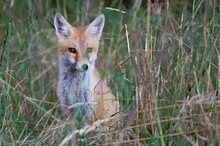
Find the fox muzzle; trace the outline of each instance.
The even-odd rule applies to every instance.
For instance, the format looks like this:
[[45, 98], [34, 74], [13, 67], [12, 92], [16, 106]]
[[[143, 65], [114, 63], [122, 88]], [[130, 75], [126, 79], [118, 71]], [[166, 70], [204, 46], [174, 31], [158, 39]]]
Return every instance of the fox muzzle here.
[[87, 64], [83, 64], [81, 67], [82, 70], [85, 71], [88, 69], [88, 65]]

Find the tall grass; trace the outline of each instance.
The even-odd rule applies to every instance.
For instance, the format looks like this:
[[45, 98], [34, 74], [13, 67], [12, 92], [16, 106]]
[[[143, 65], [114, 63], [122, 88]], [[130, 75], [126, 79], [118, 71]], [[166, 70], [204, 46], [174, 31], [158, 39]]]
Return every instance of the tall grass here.
[[103, 133], [91, 132], [87, 135], [78, 136], [81, 145], [99, 144], [101, 140], [101, 135], [114, 134], [114, 142], [106, 144], [139, 145], [219, 145], [219, 139], [220, 109], [219, 105], [220, 73], [219, 41], [220, 29], [219, 4], [217, 0], [170, 1], [165, 3], [154, 3], [136, 0], [135, 5], [127, 10], [122, 1], [105, 2], [101, 0], [90, 8], [86, 7], [84, 2], [78, 0], [72, 1], [42, 1], [34, 0], [30, 1], [4, 0], [0, 2], [0, 16], [0, 74], [0, 145], [58, 145], [72, 133], [71, 122], [66, 120], [60, 109], [60, 105], [56, 97], [57, 67], [57, 41], [53, 27], [53, 17], [55, 12], [59, 12], [76, 26], [84, 26], [101, 13], [105, 14], [106, 22], [101, 42], [98, 58], [96, 63], [102, 77], [107, 81], [109, 86], [120, 102], [122, 113], [122, 119], [116, 130]]

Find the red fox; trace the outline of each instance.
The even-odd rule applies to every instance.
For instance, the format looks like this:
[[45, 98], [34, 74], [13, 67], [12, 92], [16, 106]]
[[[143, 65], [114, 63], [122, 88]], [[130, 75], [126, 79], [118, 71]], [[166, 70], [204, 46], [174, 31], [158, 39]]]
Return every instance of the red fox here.
[[[105, 18], [103, 14], [99, 15], [96, 19], [87, 26], [83, 28], [77, 28], [70, 25], [64, 18], [61, 14], [57, 13], [54, 18], [54, 24], [58, 41], [59, 63], [59, 76], [57, 90], [57, 95], [59, 99], [62, 106], [63, 111], [67, 117], [74, 117], [77, 112], [76, 108], [68, 108], [71, 106], [78, 103], [82, 103], [81, 106], [81, 115], [84, 115], [84, 119], [90, 123], [98, 120], [107, 118], [116, 117], [119, 112], [119, 103], [108, 87], [106, 86], [104, 81], [101, 79], [97, 70], [95, 67], [95, 63], [99, 47], [99, 42], [102, 32], [104, 26]], [[107, 122], [107, 127], [109, 126]]]

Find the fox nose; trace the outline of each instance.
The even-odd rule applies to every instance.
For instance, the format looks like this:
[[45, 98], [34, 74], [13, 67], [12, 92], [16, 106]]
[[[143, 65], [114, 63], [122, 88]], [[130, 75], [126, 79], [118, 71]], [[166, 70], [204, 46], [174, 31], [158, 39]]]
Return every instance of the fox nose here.
[[88, 65], [87, 64], [83, 64], [81, 68], [82, 68], [82, 70], [86, 71], [88, 69]]

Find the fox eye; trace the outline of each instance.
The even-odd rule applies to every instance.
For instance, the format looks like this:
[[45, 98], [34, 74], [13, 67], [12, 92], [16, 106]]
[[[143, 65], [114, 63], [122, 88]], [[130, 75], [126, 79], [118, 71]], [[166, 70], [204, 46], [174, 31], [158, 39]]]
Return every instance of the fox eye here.
[[74, 53], [76, 53], [76, 49], [74, 48], [69, 48], [69, 52], [72, 53], [76, 54]]
[[90, 53], [94, 50], [90, 47], [88, 49], [87, 47], [87, 52]]

